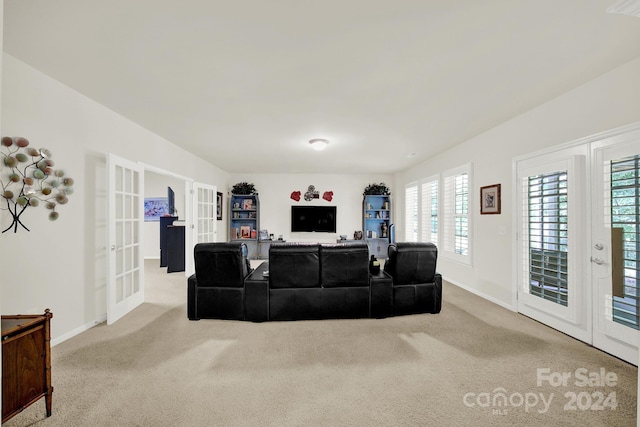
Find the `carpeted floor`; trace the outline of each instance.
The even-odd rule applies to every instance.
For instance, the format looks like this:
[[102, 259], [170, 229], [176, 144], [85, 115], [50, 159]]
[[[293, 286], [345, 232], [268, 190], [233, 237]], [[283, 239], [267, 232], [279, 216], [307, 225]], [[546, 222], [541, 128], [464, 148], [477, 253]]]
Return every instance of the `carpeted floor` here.
[[[43, 399], [4, 424], [10, 426], [432, 426], [636, 426], [637, 368], [518, 314], [513, 313], [450, 284], [445, 284], [442, 313], [375, 319], [255, 323], [215, 320], [189, 321], [186, 316], [186, 280], [183, 273], [166, 274], [154, 261], [146, 261], [147, 302], [112, 326], [100, 325], [52, 348], [53, 416], [46, 419]], [[564, 372], [569, 375], [565, 384], [550, 386]], [[611, 383], [603, 386], [599, 379], [602, 369]], [[552, 379], [538, 382], [538, 370], [548, 369], [539, 376]], [[583, 386], [584, 374], [592, 381]]]

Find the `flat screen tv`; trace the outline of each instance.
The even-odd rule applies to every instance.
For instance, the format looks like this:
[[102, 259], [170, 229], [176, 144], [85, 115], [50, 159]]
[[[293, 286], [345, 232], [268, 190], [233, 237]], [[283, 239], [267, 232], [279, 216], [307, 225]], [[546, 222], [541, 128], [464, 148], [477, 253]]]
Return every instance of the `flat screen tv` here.
[[175, 211], [175, 194], [171, 187], [167, 187], [168, 208], [169, 215], [173, 216]]
[[321, 232], [336, 233], [336, 206], [291, 206], [291, 232]]

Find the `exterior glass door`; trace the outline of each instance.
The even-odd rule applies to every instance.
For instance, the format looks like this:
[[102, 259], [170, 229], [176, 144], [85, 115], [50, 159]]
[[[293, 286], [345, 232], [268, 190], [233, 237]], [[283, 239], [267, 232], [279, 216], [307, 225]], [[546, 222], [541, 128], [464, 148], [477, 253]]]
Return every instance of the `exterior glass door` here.
[[517, 224], [518, 236], [517, 303], [519, 312], [586, 342], [591, 342], [590, 325], [588, 318], [590, 291], [589, 286], [584, 286], [587, 266], [585, 245], [588, 240], [584, 230], [587, 218], [585, 193], [588, 146], [576, 146], [517, 161]]
[[593, 196], [593, 212], [592, 243], [590, 259], [594, 292], [594, 313], [596, 317], [594, 322], [593, 345], [634, 364], [638, 363], [639, 318], [640, 254], [640, 130], [616, 136], [595, 144], [593, 150], [593, 183], [595, 190]]

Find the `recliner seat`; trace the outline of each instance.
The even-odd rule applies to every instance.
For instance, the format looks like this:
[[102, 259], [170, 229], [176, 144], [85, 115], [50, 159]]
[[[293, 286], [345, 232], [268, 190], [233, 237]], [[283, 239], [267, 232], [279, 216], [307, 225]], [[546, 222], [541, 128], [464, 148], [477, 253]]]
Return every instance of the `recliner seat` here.
[[252, 271], [247, 256], [247, 246], [243, 243], [198, 243], [194, 248], [195, 274], [188, 278], [187, 310], [189, 319], [211, 318], [244, 320], [244, 290], [245, 280]]
[[442, 292], [442, 276], [436, 272], [437, 248], [433, 243], [421, 242], [399, 242], [388, 245], [388, 258], [383, 269], [393, 278], [393, 314], [397, 315], [421, 313], [437, 313], [441, 312]]

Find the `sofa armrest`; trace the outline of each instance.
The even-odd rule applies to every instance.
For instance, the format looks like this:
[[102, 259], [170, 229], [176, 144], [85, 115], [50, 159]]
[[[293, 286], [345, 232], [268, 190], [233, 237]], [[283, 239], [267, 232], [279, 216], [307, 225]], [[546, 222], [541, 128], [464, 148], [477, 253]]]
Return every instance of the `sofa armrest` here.
[[441, 311], [442, 299], [442, 277], [440, 273], [436, 273], [435, 276], [435, 294], [434, 309], [433, 313], [435, 314], [440, 312]]
[[187, 314], [189, 320], [200, 320], [197, 316], [196, 310], [197, 304], [196, 297], [197, 299], [197, 290], [196, 292], [197, 285], [197, 281], [195, 273], [188, 278], [187, 301]]

